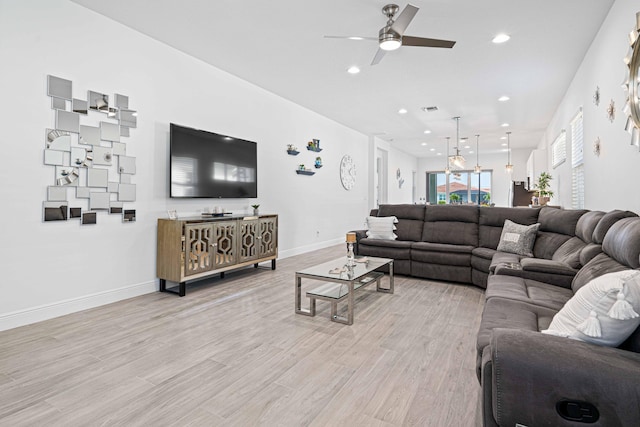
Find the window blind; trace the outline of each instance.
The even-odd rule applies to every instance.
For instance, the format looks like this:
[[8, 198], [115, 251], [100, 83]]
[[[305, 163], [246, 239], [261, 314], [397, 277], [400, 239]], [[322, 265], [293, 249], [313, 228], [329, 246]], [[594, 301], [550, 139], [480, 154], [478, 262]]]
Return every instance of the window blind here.
[[552, 145], [552, 167], [555, 168], [566, 160], [566, 132], [562, 131], [555, 140]]
[[571, 122], [571, 146], [572, 168], [583, 164], [584, 159], [584, 155], [583, 151], [584, 149], [583, 132], [583, 115], [581, 111]]
[[572, 209], [584, 209], [585, 204], [584, 195], [584, 165], [582, 164], [577, 166], [572, 169]]

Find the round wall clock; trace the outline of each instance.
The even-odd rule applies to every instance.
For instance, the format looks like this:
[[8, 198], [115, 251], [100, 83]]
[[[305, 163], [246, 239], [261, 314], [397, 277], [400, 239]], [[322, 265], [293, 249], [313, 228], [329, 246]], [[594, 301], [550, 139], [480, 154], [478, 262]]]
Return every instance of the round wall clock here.
[[355, 179], [356, 175], [355, 166], [353, 159], [349, 155], [345, 155], [341, 160], [340, 167], [340, 179], [343, 186], [347, 191], [353, 188], [355, 184]]

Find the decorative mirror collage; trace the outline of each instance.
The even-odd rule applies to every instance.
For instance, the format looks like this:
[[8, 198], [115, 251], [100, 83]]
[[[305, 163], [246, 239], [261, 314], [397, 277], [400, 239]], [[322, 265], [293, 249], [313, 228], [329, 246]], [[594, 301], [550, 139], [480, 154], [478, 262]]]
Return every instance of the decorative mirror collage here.
[[86, 99], [73, 98], [72, 84], [70, 80], [47, 75], [47, 91], [55, 117], [55, 126], [45, 130], [44, 164], [52, 167], [52, 183], [47, 188], [47, 199], [43, 205], [43, 218], [45, 222], [78, 219], [81, 225], [96, 224], [98, 212], [121, 215], [123, 222], [134, 222], [136, 218], [136, 209], [125, 209], [125, 202], [134, 202], [136, 198], [136, 185], [131, 181], [136, 172], [136, 158], [127, 155], [127, 148], [124, 138], [130, 137], [130, 130], [137, 127], [137, 111], [130, 109], [128, 96], [115, 94], [110, 101], [110, 96], [99, 92], [88, 91]]

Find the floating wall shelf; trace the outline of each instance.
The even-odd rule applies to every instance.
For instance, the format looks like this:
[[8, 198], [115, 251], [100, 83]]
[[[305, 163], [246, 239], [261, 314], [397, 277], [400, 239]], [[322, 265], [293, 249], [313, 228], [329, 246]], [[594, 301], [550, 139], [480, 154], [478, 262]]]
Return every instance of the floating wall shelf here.
[[287, 153], [290, 155], [295, 156], [299, 154], [299, 151], [293, 150], [287, 150]]
[[310, 170], [296, 170], [296, 173], [300, 175], [308, 175], [310, 176], [315, 174], [315, 172]]

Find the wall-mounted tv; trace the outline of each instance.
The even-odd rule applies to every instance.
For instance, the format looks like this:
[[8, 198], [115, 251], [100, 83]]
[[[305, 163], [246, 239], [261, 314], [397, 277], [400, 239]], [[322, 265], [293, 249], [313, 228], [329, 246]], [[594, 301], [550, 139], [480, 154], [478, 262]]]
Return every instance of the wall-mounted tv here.
[[257, 198], [257, 144], [253, 142], [211, 132], [189, 128], [170, 123], [170, 197], [175, 198]]

